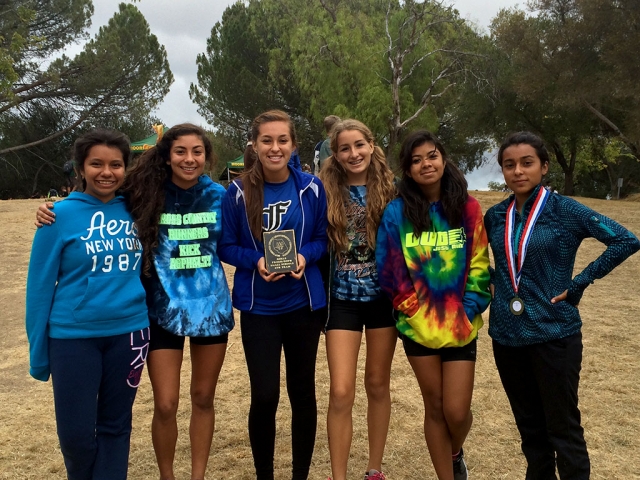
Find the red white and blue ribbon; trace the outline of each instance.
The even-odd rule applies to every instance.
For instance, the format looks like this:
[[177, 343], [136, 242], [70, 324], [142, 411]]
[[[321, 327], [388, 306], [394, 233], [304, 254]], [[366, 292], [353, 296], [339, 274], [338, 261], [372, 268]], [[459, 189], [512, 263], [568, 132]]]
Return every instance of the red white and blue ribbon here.
[[513, 241], [516, 209], [515, 206], [515, 198], [508, 207], [506, 215], [505, 242], [505, 246], [508, 268], [514, 291], [517, 294], [523, 266], [529, 242], [536, 223], [548, 199], [549, 193], [545, 188], [540, 188], [526, 221], [518, 246], [518, 256], [517, 267], [513, 247]]

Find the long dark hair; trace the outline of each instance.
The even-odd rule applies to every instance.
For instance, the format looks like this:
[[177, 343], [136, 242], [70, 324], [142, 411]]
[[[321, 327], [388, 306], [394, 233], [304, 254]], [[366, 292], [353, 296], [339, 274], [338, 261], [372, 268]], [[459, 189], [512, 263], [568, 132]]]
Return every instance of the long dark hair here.
[[414, 149], [428, 143], [432, 143], [441, 155], [445, 165], [440, 187], [440, 201], [449, 225], [454, 226], [461, 224], [464, 206], [468, 198], [467, 181], [458, 167], [449, 161], [444, 147], [438, 137], [425, 130], [418, 130], [408, 135], [402, 145], [400, 153], [400, 161], [403, 174], [398, 187], [399, 195], [404, 200], [403, 215], [412, 223], [415, 237], [419, 237], [422, 232], [430, 230], [431, 226], [431, 219], [429, 213], [430, 203], [416, 182], [408, 175], [412, 164], [412, 153]]
[[[131, 157], [130, 142], [128, 137], [124, 134], [115, 130], [101, 128], [97, 128], [90, 131], [77, 138], [74, 144], [73, 151], [73, 159], [79, 171], [84, 171], [84, 163], [88, 155], [91, 148], [97, 145], [103, 145], [117, 149], [121, 152], [126, 170]], [[82, 184], [83, 190], [86, 189], [86, 181], [82, 177]]]
[[177, 138], [188, 135], [196, 135], [202, 140], [205, 150], [206, 163], [213, 162], [213, 150], [211, 142], [202, 128], [190, 123], [176, 125], [166, 131], [155, 147], [144, 152], [126, 177], [123, 189], [132, 215], [136, 223], [139, 239], [143, 247], [143, 273], [148, 276], [153, 259], [153, 252], [158, 245], [159, 223], [161, 214], [164, 210], [165, 196], [165, 183], [172, 177], [172, 170], [169, 163], [171, 150], [173, 143]]
[[520, 131], [522, 132], [511, 133], [503, 142], [499, 149], [497, 158], [498, 164], [502, 167], [504, 151], [510, 146], [524, 144], [531, 146], [535, 150], [538, 157], [541, 161], [542, 165], [548, 164], [550, 160], [549, 154], [544, 142], [541, 138], [529, 131]]
[[[262, 238], [264, 191], [264, 175], [261, 161], [256, 155], [257, 159], [250, 168], [241, 175], [245, 199], [245, 206], [250, 229], [254, 237], [261, 242]], [[296, 136], [294, 124], [289, 115], [283, 111], [277, 110], [270, 110], [259, 115], [253, 120], [251, 130], [253, 146], [257, 145], [257, 139], [259, 135], [261, 126], [267, 123], [279, 121], [286, 122], [289, 127], [289, 131], [294, 149], [296, 146]]]

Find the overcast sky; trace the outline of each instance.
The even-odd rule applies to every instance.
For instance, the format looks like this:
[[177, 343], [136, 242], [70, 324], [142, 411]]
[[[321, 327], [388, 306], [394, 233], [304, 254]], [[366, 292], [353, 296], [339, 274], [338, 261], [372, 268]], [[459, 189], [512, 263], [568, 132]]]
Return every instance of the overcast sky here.
[[[197, 108], [191, 101], [188, 94], [189, 85], [196, 81], [196, 56], [206, 50], [206, 42], [215, 23], [221, 19], [223, 11], [236, 0], [142, 0], [135, 3], [147, 20], [153, 33], [166, 48], [171, 69], [175, 79], [170, 91], [156, 113], [168, 126], [187, 121], [206, 126], [206, 122], [197, 112]], [[500, 9], [524, 3], [524, 1], [508, 0], [456, 0], [451, 3], [458, 9], [462, 17], [472, 21], [482, 28], [487, 28], [491, 20]], [[118, 9], [119, 0], [94, 0], [95, 11], [92, 20], [91, 36], [95, 34], [100, 26], [105, 25]], [[500, 180], [501, 176], [498, 170], [485, 168], [470, 177], [470, 188], [485, 188], [488, 180]]]

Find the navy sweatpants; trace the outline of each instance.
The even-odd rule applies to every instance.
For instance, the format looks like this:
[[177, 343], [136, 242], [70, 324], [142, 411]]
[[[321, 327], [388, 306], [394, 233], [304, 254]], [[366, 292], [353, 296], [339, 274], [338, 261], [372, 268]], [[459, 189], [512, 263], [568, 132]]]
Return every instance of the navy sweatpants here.
[[127, 475], [133, 404], [148, 351], [149, 328], [117, 336], [81, 339], [49, 339], [49, 352], [58, 436], [69, 480], [125, 480]]

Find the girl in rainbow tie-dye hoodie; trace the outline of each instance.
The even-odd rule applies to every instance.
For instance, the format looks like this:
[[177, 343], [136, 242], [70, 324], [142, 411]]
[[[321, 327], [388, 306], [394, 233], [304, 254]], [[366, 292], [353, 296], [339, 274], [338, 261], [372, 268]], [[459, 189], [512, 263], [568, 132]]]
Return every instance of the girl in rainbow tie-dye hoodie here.
[[425, 406], [425, 435], [436, 473], [440, 480], [463, 480], [468, 478], [462, 447], [473, 421], [470, 407], [475, 366], [477, 331], [483, 324], [481, 314], [489, 305], [489, 263], [487, 239], [479, 203], [467, 194], [467, 183], [459, 169], [447, 160], [445, 150], [437, 137], [425, 131], [411, 133], [402, 145], [400, 158], [403, 174], [399, 189], [399, 198], [391, 202], [385, 210], [377, 237], [376, 255], [380, 286], [390, 297], [397, 314], [397, 325], [409, 361], [415, 373], [422, 392]]

